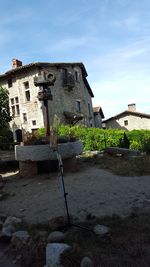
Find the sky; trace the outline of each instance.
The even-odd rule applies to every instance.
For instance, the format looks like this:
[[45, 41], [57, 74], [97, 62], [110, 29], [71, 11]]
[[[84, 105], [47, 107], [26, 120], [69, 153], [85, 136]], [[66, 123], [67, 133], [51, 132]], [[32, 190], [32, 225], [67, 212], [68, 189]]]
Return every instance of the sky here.
[[28, 0], [24, 1], [16, 0], [0, 0], [0, 8], [1, 12], [0, 25], [0, 75], [11, 68], [11, 61], [14, 57], [20, 60], [25, 64], [33, 62], [83, 62], [88, 73], [88, 80], [94, 94], [93, 102], [93, 106], [101, 106], [106, 119], [128, 109], [127, 105], [131, 103], [136, 103], [137, 111], [150, 114], [150, 0], [56, 0]]

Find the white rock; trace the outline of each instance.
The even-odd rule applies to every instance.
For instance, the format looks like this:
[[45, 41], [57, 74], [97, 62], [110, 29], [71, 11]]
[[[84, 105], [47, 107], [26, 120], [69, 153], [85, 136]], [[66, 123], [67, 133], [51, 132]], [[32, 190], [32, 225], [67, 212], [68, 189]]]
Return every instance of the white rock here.
[[47, 243], [46, 252], [46, 266], [49, 267], [62, 267], [64, 266], [60, 264], [60, 257], [62, 254], [64, 252], [71, 249], [72, 248], [68, 245], [63, 243], [49, 243], [48, 245]]
[[2, 231], [3, 234], [10, 236], [13, 236], [11, 235], [15, 232], [15, 228], [11, 225], [7, 225], [9, 226], [3, 226]]
[[81, 265], [79, 266], [84, 267], [94, 267], [93, 261], [88, 257], [84, 257], [81, 262]]
[[48, 237], [48, 242], [54, 243], [61, 242], [63, 241], [65, 237], [64, 233], [63, 233], [59, 231], [55, 231], [51, 233], [50, 233]]
[[5, 227], [6, 226], [10, 225], [17, 226], [21, 224], [22, 222], [23, 221], [19, 218], [8, 216], [10, 217], [6, 217], [8, 218], [6, 219], [3, 226]]
[[100, 235], [98, 236], [103, 236], [109, 233], [109, 228], [106, 226], [98, 224], [98, 225], [95, 226], [93, 230], [94, 230], [95, 234]]

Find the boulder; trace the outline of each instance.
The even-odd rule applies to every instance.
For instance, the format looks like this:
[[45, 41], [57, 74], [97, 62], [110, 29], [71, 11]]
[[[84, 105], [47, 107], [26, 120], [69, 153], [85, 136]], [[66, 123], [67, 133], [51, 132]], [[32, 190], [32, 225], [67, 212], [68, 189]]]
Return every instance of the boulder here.
[[46, 266], [49, 267], [63, 267], [63, 265], [61, 265], [60, 258], [63, 253], [71, 249], [72, 248], [68, 245], [63, 243], [49, 243], [48, 245], [47, 243], [46, 252]]
[[57, 231], [53, 231], [55, 232], [50, 233], [48, 237], [48, 242], [52, 243], [63, 242], [65, 238], [65, 234], [63, 232]]
[[6, 219], [3, 226], [6, 227], [9, 225], [11, 225], [15, 227], [19, 226], [22, 222], [23, 221], [19, 218], [15, 217], [8, 216], [10, 217], [6, 217], [8, 218]]
[[84, 267], [94, 267], [93, 261], [88, 257], [84, 257], [81, 262], [81, 265], [79, 266]]

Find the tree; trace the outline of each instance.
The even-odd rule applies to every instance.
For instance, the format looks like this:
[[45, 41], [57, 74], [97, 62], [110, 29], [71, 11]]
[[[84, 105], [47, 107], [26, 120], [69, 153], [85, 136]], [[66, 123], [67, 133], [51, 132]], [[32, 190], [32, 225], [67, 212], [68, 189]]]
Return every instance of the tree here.
[[7, 90], [4, 88], [0, 86], [0, 129], [5, 128], [3, 127], [8, 127], [8, 122], [10, 122], [12, 118], [10, 115], [9, 102], [9, 94], [8, 90]]

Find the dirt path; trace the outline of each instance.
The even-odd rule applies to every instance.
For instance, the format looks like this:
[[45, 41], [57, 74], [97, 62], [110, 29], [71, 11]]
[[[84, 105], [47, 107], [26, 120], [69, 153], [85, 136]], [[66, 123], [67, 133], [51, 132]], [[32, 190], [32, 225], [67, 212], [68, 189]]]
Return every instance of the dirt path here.
[[[150, 202], [150, 194], [149, 190], [150, 186], [150, 176], [121, 177], [113, 174], [107, 171], [102, 170], [95, 166], [88, 166], [85, 162], [79, 172], [73, 173], [64, 173], [66, 187], [69, 194], [68, 199], [70, 212], [74, 217], [80, 220], [84, 220], [88, 214], [98, 216], [102, 216], [115, 214], [120, 215], [127, 215], [134, 209], [148, 210]], [[0, 211], [10, 215], [13, 215], [24, 218], [28, 223], [46, 223], [49, 218], [57, 216], [64, 215], [64, 204], [62, 196], [62, 192], [60, 182], [57, 173], [40, 175], [32, 177], [20, 178], [19, 173], [8, 173], [3, 174], [3, 178], [6, 182], [4, 190], [10, 195], [0, 202]]]

